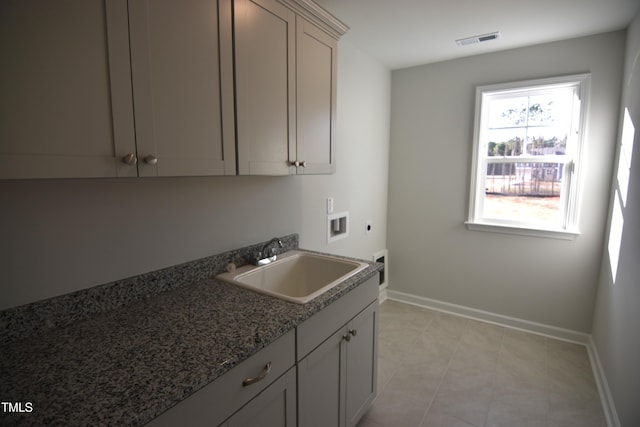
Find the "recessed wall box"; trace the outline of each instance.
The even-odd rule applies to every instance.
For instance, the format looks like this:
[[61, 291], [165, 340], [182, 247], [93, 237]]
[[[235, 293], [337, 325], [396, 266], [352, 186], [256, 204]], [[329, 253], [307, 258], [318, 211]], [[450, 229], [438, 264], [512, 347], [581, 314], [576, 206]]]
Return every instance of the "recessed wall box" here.
[[327, 239], [328, 243], [344, 238], [348, 236], [348, 212], [342, 212], [333, 214], [327, 216]]

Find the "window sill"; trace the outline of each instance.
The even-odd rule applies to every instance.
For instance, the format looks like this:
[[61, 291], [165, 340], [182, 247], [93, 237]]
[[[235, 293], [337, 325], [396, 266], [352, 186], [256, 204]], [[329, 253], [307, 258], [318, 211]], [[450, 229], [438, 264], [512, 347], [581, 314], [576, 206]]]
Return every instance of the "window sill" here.
[[534, 237], [551, 238], [565, 240], [574, 240], [581, 234], [578, 230], [542, 229], [529, 227], [486, 223], [482, 223], [466, 221], [465, 224], [469, 230], [478, 231], [493, 232]]

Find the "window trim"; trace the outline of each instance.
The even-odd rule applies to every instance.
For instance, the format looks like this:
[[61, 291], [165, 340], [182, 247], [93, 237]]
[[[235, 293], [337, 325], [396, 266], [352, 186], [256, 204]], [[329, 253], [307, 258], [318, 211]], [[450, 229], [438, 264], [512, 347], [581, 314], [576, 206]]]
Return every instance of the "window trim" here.
[[[587, 138], [586, 120], [589, 107], [590, 73], [563, 76], [479, 86], [476, 87], [472, 164], [469, 192], [468, 219], [465, 223], [469, 230], [486, 231], [532, 236], [573, 240], [580, 234], [578, 224], [582, 186], [583, 155]], [[545, 227], [537, 223], [514, 222], [483, 218], [481, 210], [484, 197], [484, 192], [480, 185], [486, 176], [486, 172], [482, 173], [480, 166], [484, 159], [480, 152], [482, 127], [484, 123], [483, 108], [486, 99], [510, 93], [514, 95], [549, 88], [574, 87], [580, 103], [580, 113], [576, 123], [571, 122], [576, 132], [575, 151], [564, 156], [567, 165], [571, 165], [571, 175], [564, 183], [560, 198], [567, 197], [562, 203], [566, 204], [562, 226]], [[545, 158], [540, 157], [540, 162]]]

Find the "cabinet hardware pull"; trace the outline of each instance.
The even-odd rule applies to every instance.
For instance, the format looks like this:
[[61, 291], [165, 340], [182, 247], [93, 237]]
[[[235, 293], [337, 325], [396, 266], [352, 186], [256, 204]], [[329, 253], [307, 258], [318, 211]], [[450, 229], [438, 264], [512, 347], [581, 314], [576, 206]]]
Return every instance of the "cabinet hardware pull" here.
[[306, 161], [302, 161], [301, 163], [300, 161], [300, 166], [304, 168], [305, 166], [306, 168]]
[[122, 162], [128, 165], [135, 165], [137, 162], [137, 158], [135, 154], [133, 153], [129, 153], [122, 157]]
[[292, 166], [298, 167], [300, 166], [300, 162], [296, 160], [297, 161], [291, 161], [290, 164]]
[[152, 155], [149, 155], [144, 158], [145, 163], [149, 164], [150, 165], [156, 165], [158, 162], [158, 158]]
[[242, 386], [245, 387], [256, 383], [264, 379], [270, 372], [272, 366], [272, 362], [268, 362], [265, 366], [260, 374], [256, 377], [251, 378], [247, 378], [242, 382]]
[[351, 338], [356, 336], [357, 334], [357, 330], [355, 329], [349, 329], [347, 333], [347, 334], [342, 337], [346, 342], [350, 342]]

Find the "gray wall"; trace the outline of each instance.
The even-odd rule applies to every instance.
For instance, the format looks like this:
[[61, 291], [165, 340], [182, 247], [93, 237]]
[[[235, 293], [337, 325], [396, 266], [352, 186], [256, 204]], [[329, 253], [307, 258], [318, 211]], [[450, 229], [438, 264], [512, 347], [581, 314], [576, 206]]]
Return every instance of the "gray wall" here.
[[[617, 128], [625, 37], [624, 31], [610, 33], [465, 58], [394, 71], [392, 81], [388, 243], [390, 254], [390, 289], [418, 296], [580, 332], [590, 332], [601, 257]], [[591, 72], [592, 78], [583, 200], [579, 224], [582, 234], [574, 241], [519, 236], [467, 230], [464, 224], [467, 215], [473, 128], [475, 87], [479, 85], [578, 73]]]
[[[337, 150], [337, 173], [331, 176], [304, 176], [301, 199], [302, 227], [304, 231], [300, 236], [300, 245], [322, 251], [371, 259], [374, 253], [386, 248], [387, 234], [387, 200], [391, 72], [364, 53], [341, 40], [339, 47]], [[347, 238], [327, 244], [327, 218], [326, 197], [333, 197], [335, 202], [334, 213], [349, 211], [349, 229]], [[373, 225], [370, 234], [365, 234], [365, 225], [368, 221]], [[358, 64], [358, 66], [343, 66], [343, 64]]]
[[[305, 177], [209, 177], [187, 178], [0, 181], [0, 310], [207, 256], [290, 233], [300, 233], [301, 247], [369, 258], [374, 252], [386, 246], [386, 195], [390, 91], [390, 71], [342, 41], [339, 52], [338, 86], [337, 173], [331, 176]], [[375, 233], [368, 234], [353, 232], [343, 241], [326, 245], [326, 200], [328, 196], [336, 197], [336, 209], [351, 211], [352, 220], [375, 219]]]
[[593, 340], [612, 395], [621, 426], [640, 426], [640, 408], [637, 403], [640, 391], [640, 278], [640, 101], [640, 15], [637, 15], [628, 31], [626, 62], [623, 83], [623, 107], [627, 108], [635, 128], [634, 150], [627, 205], [623, 212], [624, 221], [623, 236], [615, 283], [613, 282], [611, 265], [608, 251], [605, 247], [593, 326]]

